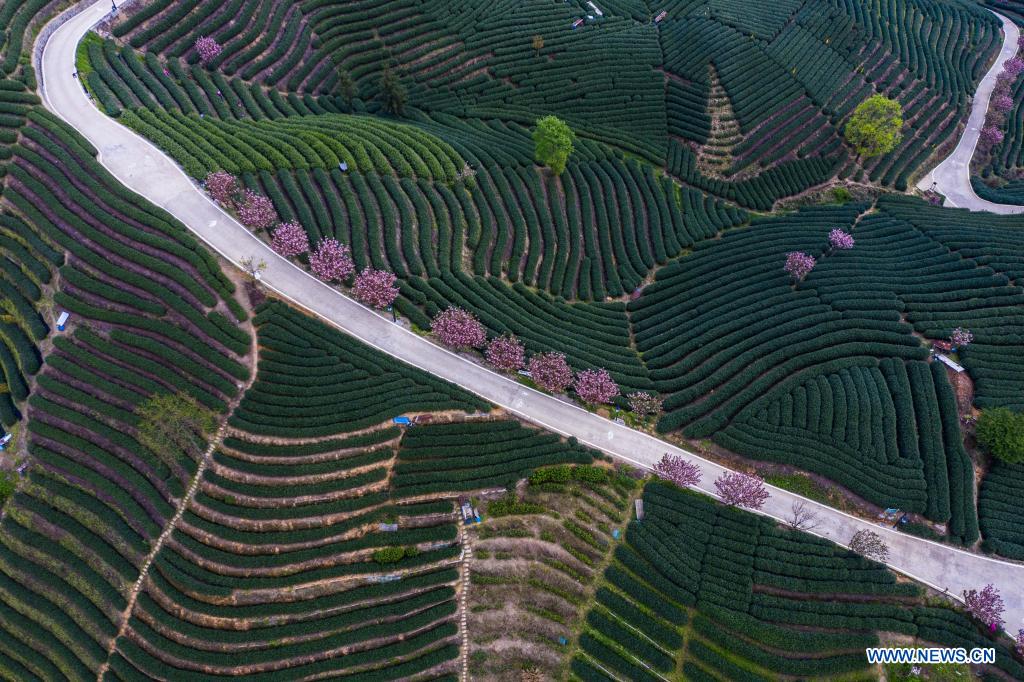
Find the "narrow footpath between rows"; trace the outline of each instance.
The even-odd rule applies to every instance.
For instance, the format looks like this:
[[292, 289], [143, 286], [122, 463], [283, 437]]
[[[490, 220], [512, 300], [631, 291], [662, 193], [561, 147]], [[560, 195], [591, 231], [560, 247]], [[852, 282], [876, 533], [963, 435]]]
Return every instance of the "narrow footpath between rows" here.
[[[726, 469], [646, 434], [612, 422], [559, 399], [537, 392], [435, 345], [361, 305], [282, 258], [208, 199], [174, 162], [146, 140], [105, 115], [90, 102], [74, 75], [76, 46], [86, 33], [110, 12], [109, 0], [99, 0], [52, 32], [42, 50], [38, 70], [41, 93], [45, 106], [72, 126], [99, 150], [99, 161], [127, 187], [171, 213], [213, 249], [236, 266], [247, 256], [266, 261], [262, 283], [298, 306], [312, 312], [343, 331], [392, 356], [460, 386], [530, 422], [585, 443], [628, 462], [649, 467], [667, 452], [685, 456], [700, 465], [704, 477], [699, 489], [714, 494], [713, 481]], [[881, 533], [890, 548], [890, 566], [951, 595], [992, 582], [1002, 593], [1007, 607], [1007, 631], [1024, 626], [1024, 565], [985, 557], [883, 528], [807, 499], [821, 521], [814, 533], [845, 545], [857, 530], [868, 527]], [[773, 487], [762, 513], [783, 521], [801, 496]]]

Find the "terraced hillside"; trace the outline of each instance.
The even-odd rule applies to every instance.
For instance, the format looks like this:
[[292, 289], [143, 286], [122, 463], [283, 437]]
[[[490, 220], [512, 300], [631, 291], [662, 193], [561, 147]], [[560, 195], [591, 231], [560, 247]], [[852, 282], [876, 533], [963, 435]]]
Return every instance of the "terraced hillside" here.
[[[963, 421], [973, 406], [1023, 408], [1021, 220], [939, 209], [900, 195], [765, 216], [779, 200], [838, 177], [900, 190], [955, 133], [974, 84], [999, 44], [998, 22], [974, 1], [870, 0], [752, 6], [727, 0], [671, 0], [658, 7], [636, 0], [499, 2], [154, 0], [131, 5], [81, 45], [76, 75], [100, 108], [169, 152], [197, 182], [221, 169], [270, 199], [279, 221], [297, 221], [313, 244], [330, 237], [351, 248], [354, 264], [397, 274], [401, 321], [423, 331], [451, 304], [474, 312], [491, 338], [514, 333], [529, 352], [560, 351], [576, 370], [607, 368], [624, 394], [600, 411], [625, 417], [626, 393], [643, 389], [665, 399], [657, 428], [673, 438], [710, 439], [747, 468], [810, 472], [868, 507], [900, 506], [951, 542], [1020, 559], [1024, 535], [1014, 503], [1024, 489], [1019, 465], [994, 465], [972, 449]], [[97, 150], [40, 106], [27, 43], [60, 3], [0, 1], [0, 421], [14, 436], [0, 463], [25, 472], [0, 517], [0, 677], [12, 679], [435, 679], [554, 672], [569, 679], [866, 679], [862, 647], [897, 635], [945, 645], [990, 645], [985, 629], [877, 565], [824, 542], [658, 483], [645, 486], [645, 520], [629, 522], [639, 484], [585, 447], [510, 419], [470, 393], [389, 358], [277, 301], [251, 307], [219, 262], [168, 214], [123, 189], [97, 162]], [[876, 160], [855, 159], [840, 137], [852, 107], [875, 91], [902, 102], [908, 122], [899, 148]], [[156, 448], [139, 412], [152, 398], [176, 393], [209, 410], [215, 427], [191, 434], [190, 448]], [[556, 176], [535, 162], [531, 126], [548, 112], [562, 117], [579, 135], [566, 171]], [[973, 392], [959, 395], [927, 346], [968, 326], [975, 341], [958, 353]], [[794, 283], [781, 266], [795, 249], [819, 259], [808, 277]], [[387, 113], [381, 80], [394, 73], [407, 93], [400, 115]], [[1021, 677], [1023, 664], [1000, 639], [997, 676]], [[202, 65], [192, 45], [201, 34], [221, 42], [221, 55]], [[462, 497], [485, 512], [467, 531], [454, 503]], [[828, 247], [828, 233], [840, 227], [854, 237], [850, 251]], [[66, 331], [53, 324], [60, 310], [71, 315]], [[391, 420], [402, 413], [416, 419], [401, 430]]]
[[588, 614], [586, 628], [578, 638], [571, 672], [581, 680], [626, 679], [651, 682], [681, 675], [687, 680], [877, 679], [878, 671], [868, 668], [863, 649], [894, 639], [946, 646], [995, 646], [999, 672], [1015, 679], [1024, 674], [1024, 666], [1003, 643], [991, 640], [987, 631], [957, 611], [927, 601], [917, 585], [900, 579], [882, 566], [813, 536], [776, 526], [773, 522], [661, 483], [651, 483], [644, 489], [645, 520], [631, 522], [610, 566], [605, 570], [596, 603]]
[[[977, 406], [1015, 405], [1023, 376], [1016, 369], [1022, 289], [1005, 274], [1007, 265], [989, 247], [971, 251], [982, 235], [972, 233], [958, 212], [926, 208], [919, 202], [887, 197], [867, 213], [868, 205], [809, 209], [789, 217], [755, 221], [751, 227], [699, 245], [692, 254], [657, 272], [656, 282], [628, 307], [635, 338], [656, 389], [667, 396], [659, 429], [712, 438], [733, 451], [820, 472], [877, 504], [918, 511], [939, 522], [950, 521], [951, 534], [971, 544], [978, 535], [973, 502], [973, 470], [962, 448], [956, 405], [942, 365], [931, 362], [922, 339], [944, 339], [959, 325], [976, 331], [976, 343], [961, 355], [975, 382]], [[794, 286], [780, 266], [789, 251], [813, 253], [820, 261], [806, 279]], [[857, 242], [850, 251], [829, 249], [826, 235], [838, 226], [848, 231]], [[682, 340], [676, 331], [681, 324], [690, 331]], [[999, 236], [991, 220], [981, 219]]]
[[[184, 15], [200, 33], [207, 13], [227, 31], [237, 25], [202, 2], [190, 10], [157, 3], [113, 26], [127, 46], [93, 36], [81, 49], [87, 82], [104, 108], [172, 154], [197, 181], [216, 169], [237, 174], [245, 186], [269, 197], [281, 220], [301, 223], [312, 242], [332, 237], [351, 247], [355, 265], [391, 271], [399, 277], [398, 311], [423, 330], [439, 311], [453, 304], [476, 313], [491, 337], [514, 333], [530, 352], [561, 351], [575, 369], [607, 368], [623, 391], [654, 391], [666, 398], [660, 430], [713, 440], [735, 453], [820, 474], [873, 505], [906, 509], [945, 526], [948, 537], [971, 546], [978, 539], [977, 472], [966, 452], [947, 377], [928, 361], [928, 340], [944, 340], [955, 327], [971, 327], [977, 341], [959, 357], [972, 376], [975, 406], [1016, 405], [1023, 376], [1016, 366], [1020, 292], [1012, 274], [1016, 221], [973, 218], [890, 199], [859, 205], [809, 210], [788, 218], [752, 218], [741, 206], [762, 210], [826, 177], [862, 175], [840, 140], [841, 123], [859, 101], [876, 90], [902, 101], [908, 123], [900, 148], [864, 167], [863, 180], [898, 186], [954, 131], [968, 92], [998, 45], [995, 16], [970, 4], [906, 8], [892, 3], [780, 6], [774, 11], [742, 11], [728, 3], [671, 3], [660, 21], [633, 3], [614, 4], [576, 29], [557, 25], [583, 6], [526, 4], [488, 12], [468, 1], [452, 8], [447, 22], [431, 21], [431, 4], [395, 3], [394, 23], [372, 30], [368, 4], [304, 3], [311, 50], [334, 54], [356, 89], [298, 88], [224, 68], [225, 60], [201, 67], [176, 27]], [[634, 58], [628, 90], [636, 94], [624, 120], [589, 75], [613, 68], [593, 59], [578, 67], [584, 41], [630, 33], [633, 43], [605, 42], [601, 59], [618, 59], [620, 49], [647, 55], [649, 38], [662, 48], [649, 67], [662, 81], [666, 134], [647, 125], [661, 116], [648, 98], [646, 57]], [[580, 136], [565, 173], [557, 177], [536, 167], [528, 123], [549, 110], [564, 116]], [[403, 117], [380, 117], [378, 80], [385, 66], [402, 76], [409, 98]], [[779, 264], [789, 250], [825, 256], [817, 269], [793, 291]], [[543, 46], [496, 49], [524, 31], [497, 31], [513, 20], [528, 24]], [[825, 235], [840, 226], [859, 240], [853, 253], [827, 253]], [[566, 108], [545, 94], [558, 83], [560, 96], [601, 106], [600, 123], [583, 107]], [[450, 66], [467, 58], [479, 71], [460, 80]], [[1000, 235], [981, 244], [969, 234], [973, 228]], [[956, 52], [954, 35], [976, 47], [969, 55]], [[579, 74], [567, 84], [559, 74], [566, 62]], [[377, 45], [379, 61], [365, 59], [369, 44]], [[130, 48], [153, 44], [160, 48], [143, 55]]]
[[[48, 338], [53, 317], [44, 312], [52, 303], [47, 285], [51, 284], [54, 272], [64, 261], [64, 254], [38, 237], [35, 231], [20, 218], [10, 212], [0, 209], [0, 307], [2, 314], [0, 321], [0, 423], [5, 430], [12, 428], [23, 416], [24, 404], [33, 383], [32, 377], [39, 371], [43, 360], [40, 346]], [[0, 78], [0, 178], [6, 175], [13, 151], [8, 147], [18, 139], [19, 131], [27, 122], [27, 116], [39, 100], [22, 79]], [[18, 18], [12, 20], [9, 41], [20, 40]]]
[[[957, 128], [971, 90], [998, 43], [998, 20], [972, 3], [914, 3], [878, 0], [867, 3], [786, 3], [756, 8], [725, 0], [671, 2], [657, 9], [640, 2], [609, 3], [599, 14], [578, 0], [553, 6], [541, 1], [488, 3], [464, 0], [442, 6], [408, 0], [341, 3], [311, 0], [294, 5], [274, 2], [177, 4], [159, 0], [115, 23], [112, 33], [132, 47], [169, 59], [199, 60], [186, 36], [209, 35], [222, 42], [224, 50], [210, 65], [226, 75], [295, 93], [342, 94], [360, 107], [378, 95], [380, 76], [387, 68], [398, 74], [408, 90], [410, 105], [427, 112], [528, 124], [543, 112], [561, 115], [586, 137], [634, 152], [694, 184], [754, 208], [769, 208], [773, 200], [841, 174], [905, 189], [909, 178]], [[842, 143], [840, 132], [856, 104], [874, 91], [897, 98], [906, 110], [908, 125], [903, 145], [884, 157], [859, 163]], [[703, 150], [713, 137], [723, 181], [715, 181], [694, 166], [691, 145]], [[753, 186], [748, 179], [776, 166], [780, 169]], [[734, 141], [721, 137], [719, 128], [738, 131]]]
[[9, 163], [4, 196], [7, 224], [38, 253], [58, 253], [60, 289], [53, 294], [54, 304], [72, 313], [70, 329], [55, 337], [28, 402], [27, 447], [32, 459], [27, 478], [6, 508], [0, 527], [0, 588], [3, 598], [0, 668], [10, 679], [93, 679], [123, 621], [133, 585], [164, 527], [170, 522], [200, 464], [193, 451], [178, 451], [175, 456], [153, 451], [139, 441], [137, 407], [154, 394], [184, 393], [222, 416], [249, 375], [252, 358], [250, 334], [239, 323], [246, 315], [233, 296], [234, 284], [221, 273], [219, 266], [170, 216], [123, 190], [94, 160], [95, 152], [50, 115], [31, 111], [18, 150]]
[[[972, 184], [978, 196], [994, 202], [1009, 204], [1024, 204], [1024, 183], [1022, 177], [1024, 158], [1021, 129], [1024, 124], [1024, 79], [1015, 74], [1004, 86], [997, 87], [985, 124], [992, 125], [1004, 136], [993, 144], [983, 140], [976, 151], [972, 166], [973, 173]], [[1024, 26], [1024, 4], [1018, 0], [986, 0], [985, 5], [1010, 19], [1019, 27]], [[1006, 105], [1000, 105], [997, 100], [1004, 90], [1008, 100]]]
[[[486, 414], [487, 405], [450, 385], [391, 360], [280, 303], [270, 303], [255, 318], [261, 355], [256, 379], [231, 417], [229, 435], [214, 450], [186, 503], [181, 500], [198, 463], [184, 456], [175, 462], [156, 459], [129, 436], [137, 424], [127, 389], [111, 387], [131, 380], [131, 360], [154, 373], [156, 362], [131, 352], [131, 341], [116, 328], [104, 333], [81, 327], [51, 361], [70, 373], [52, 381], [33, 399], [32, 450], [38, 461], [28, 481], [7, 508], [2, 527], [4, 616], [0, 621], [4, 672], [15, 678], [47, 677], [125, 679], [166, 676], [171, 669], [192, 679], [245, 675], [252, 678], [352, 674], [392, 679], [451, 671], [457, 654], [456, 585], [460, 542], [451, 498], [461, 491], [499, 487], [539, 465], [593, 461], [589, 451]], [[457, 421], [401, 432], [389, 420], [405, 411], [436, 413]], [[332, 408], [303, 422], [287, 416], [296, 392]], [[458, 434], [462, 452], [442, 447], [445, 433]], [[483, 409], [482, 420], [460, 422], [458, 415]], [[154, 541], [164, 528], [172, 528], [153, 558]], [[210, 398], [197, 385], [190, 391], [200, 400]], [[321, 381], [310, 385], [312, 366]]]
[[622, 469], [616, 471], [589, 465], [538, 468], [531, 474], [527, 485], [487, 503], [484, 523], [466, 529], [470, 548], [467, 626], [470, 633], [468, 655], [473, 673], [499, 682], [519, 680], [524, 673], [558, 679], [569, 679], [570, 654], [566, 645], [584, 625], [588, 608], [605, 594], [598, 589], [601, 574], [631, 514], [632, 503], [640, 494], [640, 484]]

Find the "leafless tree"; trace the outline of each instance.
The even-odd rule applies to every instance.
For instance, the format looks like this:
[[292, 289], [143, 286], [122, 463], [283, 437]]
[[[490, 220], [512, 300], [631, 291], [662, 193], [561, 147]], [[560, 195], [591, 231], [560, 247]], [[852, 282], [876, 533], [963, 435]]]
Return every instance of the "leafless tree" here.
[[863, 529], [856, 532], [852, 538], [849, 546], [851, 550], [863, 556], [879, 562], [884, 562], [887, 560], [889, 553], [888, 547], [879, 535], [871, 530]]
[[807, 504], [805, 500], [795, 500], [791, 506], [791, 511], [786, 523], [794, 530], [801, 531], [807, 531], [811, 530], [819, 525], [820, 521], [816, 512]]
[[254, 256], [249, 256], [242, 259], [240, 263], [244, 271], [252, 278], [256, 280], [259, 280], [263, 271], [267, 268], [267, 263], [262, 259], [257, 260]]

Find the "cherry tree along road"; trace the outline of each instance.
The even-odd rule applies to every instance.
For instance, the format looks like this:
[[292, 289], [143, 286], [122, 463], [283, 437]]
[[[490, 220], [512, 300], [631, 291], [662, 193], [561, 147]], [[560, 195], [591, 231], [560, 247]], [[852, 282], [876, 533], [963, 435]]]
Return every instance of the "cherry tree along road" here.
[[[638, 465], [650, 467], [667, 452], [685, 456], [699, 465], [704, 476], [699, 489], [714, 493], [713, 481], [726, 469], [641, 432], [614, 423], [557, 398], [533, 390], [437, 346], [355, 302], [280, 256], [219, 208], [171, 160], [149, 142], [107, 116], [92, 104], [74, 75], [76, 46], [86, 33], [110, 12], [110, 0], [99, 0], [51, 32], [44, 30], [38, 68], [41, 94], [46, 107], [68, 123], [99, 150], [99, 160], [122, 184], [168, 211], [219, 254], [236, 265], [249, 256], [266, 261], [261, 282], [286, 299], [383, 352], [462, 387], [524, 419]], [[1007, 606], [1007, 629], [1015, 633], [1024, 623], [1024, 565], [998, 560], [909, 536], [807, 500], [820, 521], [813, 533], [845, 545], [856, 531], [865, 527], [880, 532], [890, 549], [890, 566], [951, 595], [992, 582], [1002, 593]], [[789, 516], [793, 503], [804, 499], [787, 491], [770, 487], [771, 496], [761, 512], [780, 520]]]
[[999, 74], [1005, 62], [1014, 57], [1018, 49], [1019, 28], [1005, 16], [993, 12], [1002, 22], [1004, 40], [1001, 49], [992, 66], [979, 83], [973, 98], [970, 114], [961, 138], [952, 153], [919, 181], [916, 186], [922, 190], [935, 189], [945, 196], [944, 206], [1004, 214], [1024, 213], [1024, 206], [1000, 204], [985, 200], [977, 196], [970, 182], [970, 166], [988, 110], [991, 97]]

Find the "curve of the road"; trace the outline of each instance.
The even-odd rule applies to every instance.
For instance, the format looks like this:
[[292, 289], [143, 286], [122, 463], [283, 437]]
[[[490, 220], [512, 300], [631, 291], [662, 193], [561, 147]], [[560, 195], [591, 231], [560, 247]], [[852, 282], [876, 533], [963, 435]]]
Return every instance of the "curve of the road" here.
[[[128, 188], [171, 213], [216, 252], [237, 266], [247, 256], [266, 261], [261, 283], [288, 300], [381, 351], [460, 386], [526, 420], [599, 449], [623, 460], [649, 468], [667, 452], [685, 456], [699, 465], [703, 476], [699, 489], [714, 495], [713, 481], [727, 469], [649, 435], [609, 421], [562, 400], [531, 389], [435, 345], [361, 305], [282, 258], [212, 202], [173, 161], [145, 139], [100, 112], [87, 97], [74, 75], [76, 46], [86, 33], [109, 13], [108, 0], [99, 0], [52, 31], [42, 48], [37, 68], [42, 98], [46, 107], [73, 127], [98, 149], [100, 163]], [[889, 565], [909, 576], [952, 595], [990, 583], [1000, 589], [1006, 601], [1008, 628], [1024, 627], [1024, 566], [975, 554], [903, 534], [771, 486], [771, 496], [760, 512], [779, 520], [789, 517], [794, 504], [803, 500], [817, 515], [819, 524], [812, 532], [844, 546], [859, 529], [868, 528], [881, 533], [890, 549]]]
[[945, 206], [969, 209], [973, 211], [987, 211], [1000, 214], [1015, 214], [1024, 213], [1024, 206], [996, 203], [981, 198], [975, 193], [970, 180], [970, 165], [976, 149], [999, 73], [1006, 62], [1017, 54], [1018, 48], [1019, 28], [1010, 20], [1001, 14], [993, 12], [1002, 22], [1003, 44], [992, 66], [979, 83], [974, 94], [969, 117], [962, 135], [957, 145], [949, 155], [917, 183], [917, 187], [922, 190], [935, 189], [945, 197]]

